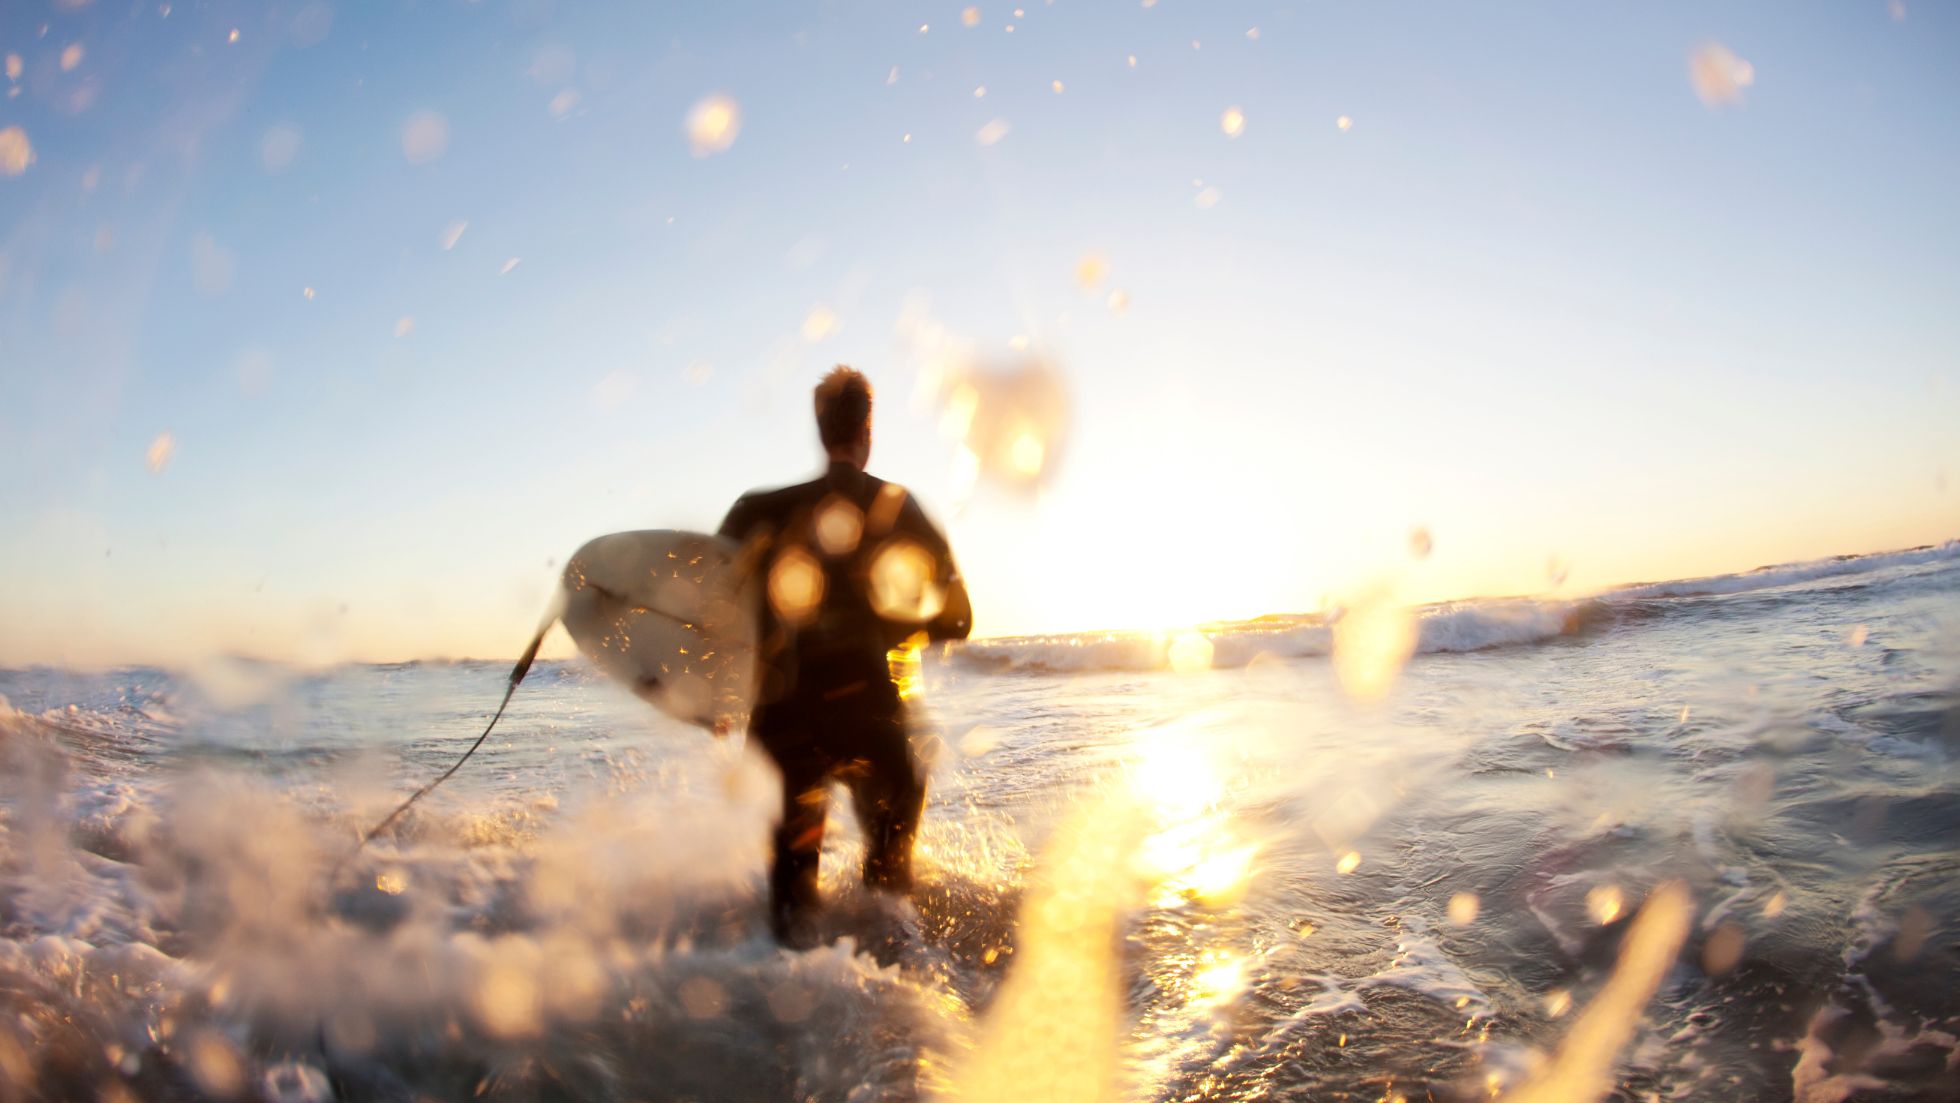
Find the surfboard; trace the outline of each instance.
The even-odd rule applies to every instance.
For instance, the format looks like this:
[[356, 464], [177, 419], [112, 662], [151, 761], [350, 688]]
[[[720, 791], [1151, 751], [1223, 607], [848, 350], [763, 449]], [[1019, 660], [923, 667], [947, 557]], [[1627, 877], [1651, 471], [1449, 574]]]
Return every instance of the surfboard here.
[[562, 579], [563, 608], [559, 618], [581, 651], [595, 665], [667, 715], [721, 733], [745, 726], [756, 689], [761, 584], [740, 558], [740, 544], [726, 538], [685, 531], [649, 530], [610, 534], [588, 541], [568, 560]]

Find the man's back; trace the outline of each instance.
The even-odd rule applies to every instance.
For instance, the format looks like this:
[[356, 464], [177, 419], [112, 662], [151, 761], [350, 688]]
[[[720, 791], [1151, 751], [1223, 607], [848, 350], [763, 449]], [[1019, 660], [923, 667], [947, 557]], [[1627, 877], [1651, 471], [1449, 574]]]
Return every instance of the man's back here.
[[822, 696], [872, 678], [889, 679], [885, 654], [920, 630], [933, 640], [965, 638], [970, 628], [970, 604], [945, 539], [903, 487], [883, 481], [847, 463], [832, 463], [820, 478], [779, 489], [749, 492], [736, 502], [721, 525], [720, 534], [743, 541], [766, 577], [761, 702]]

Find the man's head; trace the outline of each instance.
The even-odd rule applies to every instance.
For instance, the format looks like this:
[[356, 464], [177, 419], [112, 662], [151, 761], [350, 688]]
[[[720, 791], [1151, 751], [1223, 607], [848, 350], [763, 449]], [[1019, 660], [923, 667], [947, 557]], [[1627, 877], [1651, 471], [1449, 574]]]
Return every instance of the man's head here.
[[868, 462], [871, 439], [872, 388], [863, 374], [845, 365], [838, 365], [830, 371], [816, 387], [814, 395], [815, 413], [820, 439], [831, 461], [849, 463], [862, 470]]

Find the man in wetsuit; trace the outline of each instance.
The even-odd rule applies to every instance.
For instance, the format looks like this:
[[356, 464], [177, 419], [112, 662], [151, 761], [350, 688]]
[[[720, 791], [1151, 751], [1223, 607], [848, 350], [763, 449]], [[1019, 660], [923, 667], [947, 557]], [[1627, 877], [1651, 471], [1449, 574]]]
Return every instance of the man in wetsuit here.
[[903, 895], [911, 890], [911, 852], [925, 797], [924, 779], [909, 745], [904, 707], [886, 655], [907, 640], [962, 640], [970, 631], [971, 607], [945, 538], [905, 490], [865, 473], [871, 442], [872, 389], [862, 373], [839, 365], [815, 389], [815, 414], [829, 466], [821, 477], [794, 486], [742, 495], [718, 531], [744, 543], [746, 557], [766, 574], [759, 686], [749, 732], [782, 771], [783, 815], [774, 833], [769, 885], [772, 929], [785, 945], [809, 946], [815, 939], [819, 863], [830, 781], [846, 783], [866, 840], [864, 884]]

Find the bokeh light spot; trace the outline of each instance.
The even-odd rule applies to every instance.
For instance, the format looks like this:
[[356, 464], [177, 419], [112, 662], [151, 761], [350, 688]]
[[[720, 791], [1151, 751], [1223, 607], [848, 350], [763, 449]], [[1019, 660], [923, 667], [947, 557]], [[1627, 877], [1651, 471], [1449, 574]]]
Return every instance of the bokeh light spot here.
[[938, 564], [936, 558], [920, 544], [905, 537], [895, 537], [880, 547], [873, 557], [869, 574], [869, 596], [873, 610], [882, 618], [903, 623], [917, 624], [929, 621], [944, 608], [945, 592], [937, 583]]
[[800, 626], [813, 618], [822, 600], [826, 584], [822, 569], [808, 551], [792, 546], [778, 556], [768, 575], [767, 593], [772, 608], [783, 621], [793, 626]]

